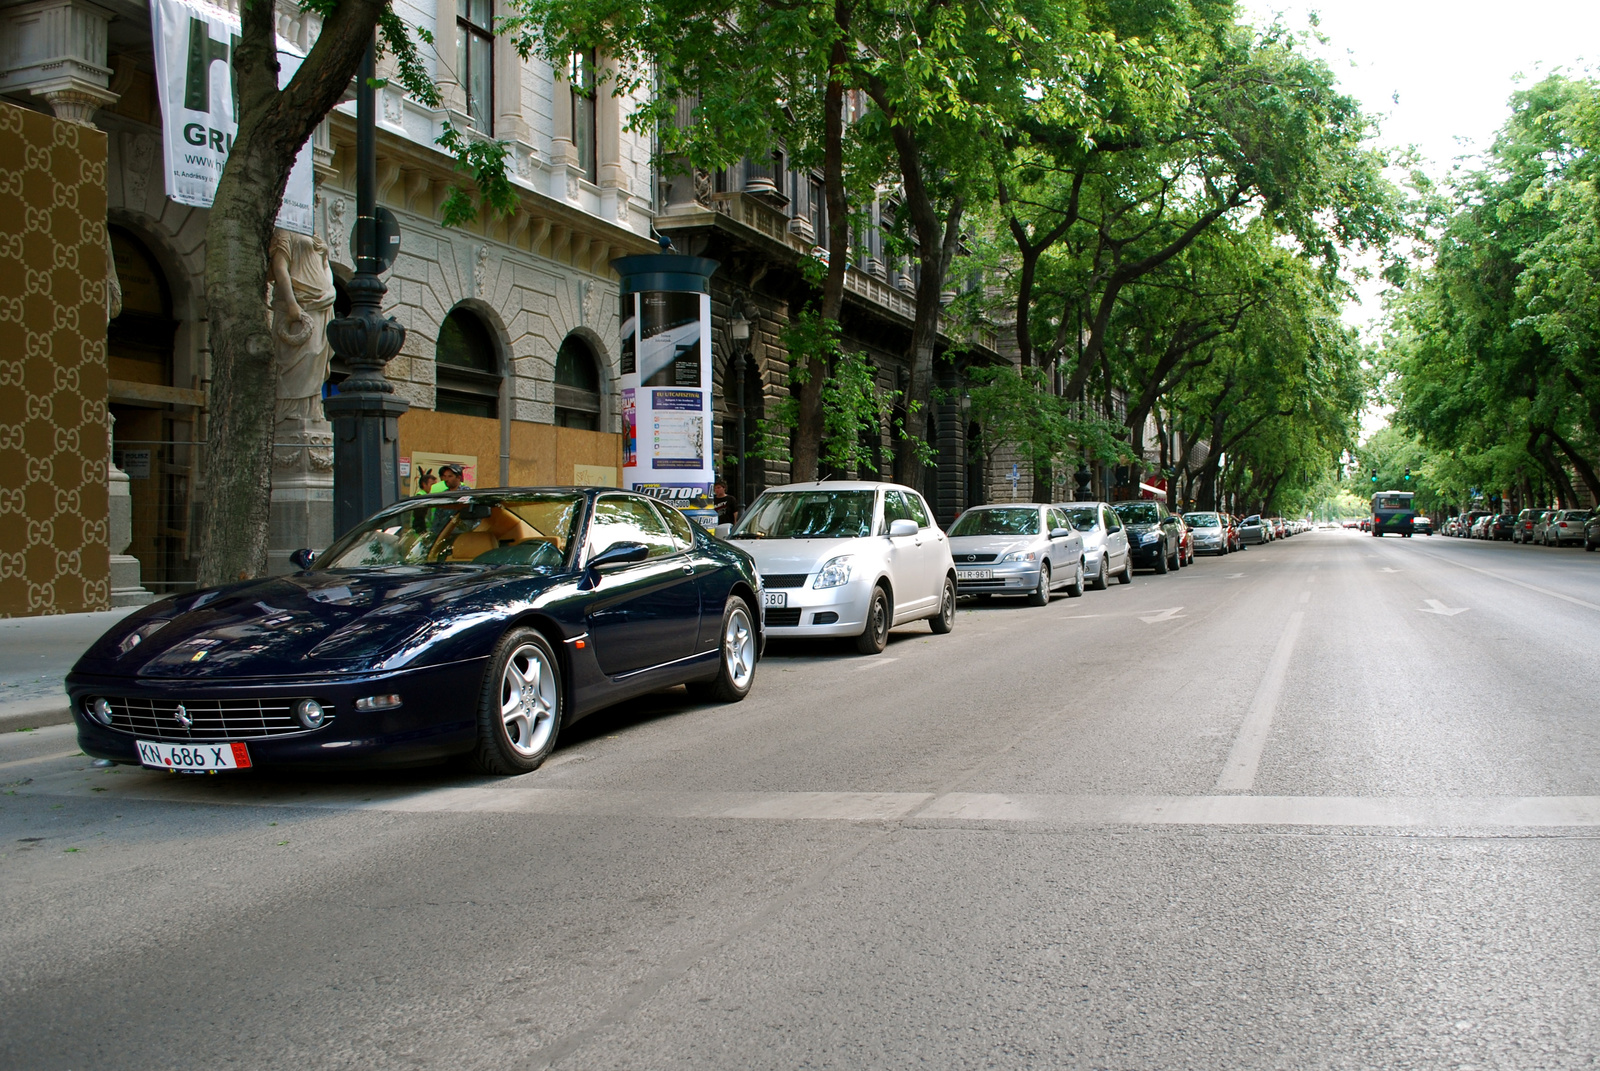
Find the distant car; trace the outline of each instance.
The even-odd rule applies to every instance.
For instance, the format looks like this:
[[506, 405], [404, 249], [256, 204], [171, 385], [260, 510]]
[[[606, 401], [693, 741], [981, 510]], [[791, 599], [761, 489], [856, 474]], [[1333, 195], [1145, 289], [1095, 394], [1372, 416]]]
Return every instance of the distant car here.
[[66, 680], [81, 749], [92, 758], [207, 774], [250, 768], [421, 764], [461, 755], [490, 775], [523, 774], [541, 765], [563, 727], [591, 712], [646, 692], [683, 684], [704, 698], [736, 702], [750, 691], [762, 643], [757, 574], [749, 555], [693, 526], [682, 514], [640, 495], [600, 488], [529, 488], [410, 497], [367, 518], [317, 556], [296, 552], [301, 572], [177, 595], [151, 604], [118, 622], [82, 656]]
[[1180, 529], [1179, 548], [1179, 562], [1182, 567], [1192, 566], [1196, 559], [1193, 534], [1181, 514], [1174, 513], [1170, 515]]
[[1488, 515], [1488, 511], [1478, 510], [1470, 510], [1460, 515], [1458, 525], [1459, 529], [1458, 534], [1464, 538], [1474, 538], [1476, 534], [1475, 527], [1478, 521], [1483, 517]]
[[1493, 514], [1483, 514], [1475, 519], [1471, 531], [1471, 538], [1485, 540], [1489, 538], [1489, 529], [1493, 519]]
[[1191, 512], [1183, 515], [1184, 520], [1193, 534], [1193, 552], [1223, 555], [1231, 553], [1230, 537], [1224, 514], [1213, 512]]
[[1531, 543], [1533, 539], [1533, 527], [1539, 516], [1544, 511], [1534, 508], [1525, 508], [1518, 513], [1515, 522], [1511, 539], [1515, 543]]
[[1529, 537], [1526, 541], [1541, 545], [1547, 545], [1546, 535], [1548, 526], [1552, 519], [1559, 511], [1553, 509], [1541, 511], [1534, 518]]
[[1584, 524], [1591, 511], [1583, 509], [1566, 509], [1556, 511], [1547, 523], [1545, 531], [1545, 545], [1555, 547], [1584, 542]]
[[1486, 528], [1488, 538], [1494, 541], [1510, 540], [1516, 526], [1516, 515], [1509, 513], [1503, 513], [1492, 517]]
[[1128, 529], [1128, 540], [1134, 566], [1153, 569], [1159, 575], [1180, 568], [1180, 526], [1164, 504], [1153, 500], [1139, 499], [1114, 503], [1113, 507]]
[[1067, 517], [1071, 525], [1080, 535], [1083, 541], [1085, 564], [1090, 586], [1096, 590], [1105, 590], [1114, 576], [1124, 585], [1132, 582], [1132, 568], [1127, 529], [1116, 512], [1106, 502], [1064, 502], [1055, 504]]
[[1025, 595], [1034, 606], [1047, 605], [1055, 589], [1063, 589], [1070, 597], [1082, 596], [1085, 583], [1085, 559], [1083, 539], [1059, 508], [1042, 504], [981, 505], [962, 512], [948, 532], [951, 553], [956, 569], [958, 595]]
[[1427, 515], [1419, 514], [1412, 518], [1412, 530], [1414, 534], [1421, 534], [1431, 536], [1433, 533], [1433, 527], [1431, 519]]
[[937, 527], [921, 495], [907, 487], [882, 482], [826, 481], [785, 485], [762, 492], [726, 538], [753, 556], [762, 576], [766, 631], [773, 638], [854, 637], [859, 653], [874, 654], [884, 651], [891, 627], [927, 619], [934, 633], [950, 633], [955, 620], [956, 572], [945, 533]]
[[1584, 548], [1586, 552], [1594, 552], [1600, 545], [1600, 506], [1597, 506], [1586, 518], [1584, 522]]
[[1239, 530], [1241, 541], [1246, 544], [1265, 544], [1271, 540], [1269, 523], [1258, 515], [1252, 515], [1240, 521]]

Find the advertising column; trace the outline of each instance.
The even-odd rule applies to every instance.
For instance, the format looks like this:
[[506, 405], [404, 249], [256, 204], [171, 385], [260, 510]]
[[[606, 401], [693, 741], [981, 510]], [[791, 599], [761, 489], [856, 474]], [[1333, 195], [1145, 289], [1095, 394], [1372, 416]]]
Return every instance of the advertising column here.
[[670, 254], [623, 257], [611, 262], [621, 277], [621, 391], [624, 443], [623, 487], [669, 502], [710, 530], [717, 523], [711, 497], [715, 476], [712, 448], [710, 277], [719, 266], [715, 260]]

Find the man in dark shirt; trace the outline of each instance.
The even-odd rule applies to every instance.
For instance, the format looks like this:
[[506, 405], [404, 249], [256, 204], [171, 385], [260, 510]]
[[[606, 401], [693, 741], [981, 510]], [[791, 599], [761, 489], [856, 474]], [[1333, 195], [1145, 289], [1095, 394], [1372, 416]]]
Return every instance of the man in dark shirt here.
[[714, 485], [713, 500], [717, 515], [718, 523], [725, 524], [732, 524], [737, 522], [741, 512], [741, 504], [738, 498], [729, 492], [724, 480], [718, 479]]

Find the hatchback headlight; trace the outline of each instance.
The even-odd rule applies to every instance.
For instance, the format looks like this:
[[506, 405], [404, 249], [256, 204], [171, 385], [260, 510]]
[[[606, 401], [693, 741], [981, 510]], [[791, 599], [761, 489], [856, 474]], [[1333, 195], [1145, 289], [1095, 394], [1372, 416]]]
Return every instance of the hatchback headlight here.
[[1000, 563], [1025, 562], [1029, 562], [1036, 561], [1038, 557], [1037, 553], [1033, 551], [1019, 551], [1006, 554], [1000, 559]]
[[1153, 531], [1150, 531], [1139, 534], [1138, 539], [1140, 546], [1157, 542], [1161, 538], [1160, 533]]
[[853, 555], [841, 555], [827, 561], [821, 568], [813, 585], [813, 589], [825, 589], [844, 585], [850, 581]]

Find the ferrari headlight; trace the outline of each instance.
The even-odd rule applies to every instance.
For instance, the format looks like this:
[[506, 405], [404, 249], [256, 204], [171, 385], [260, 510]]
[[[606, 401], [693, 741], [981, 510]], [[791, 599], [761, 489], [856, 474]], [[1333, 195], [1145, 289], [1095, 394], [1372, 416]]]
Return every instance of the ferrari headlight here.
[[1038, 556], [1036, 552], [1032, 551], [1019, 551], [1006, 554], [1000, 559], [1000, 563], [1025, 562], [1032, 562], [1037, 560]]
[[823, 589], [841, 586], [849, 582], [851, 575], [851, 565], [854, 555], [841, 555], [827, 561], [821, 568], [813, 585], [813, 589]]
[[151, 635], [168, 624], [170, 619], [163, 618], [144, 623], [124, 637], [118, 645], [118, 655], [125, 655]]

